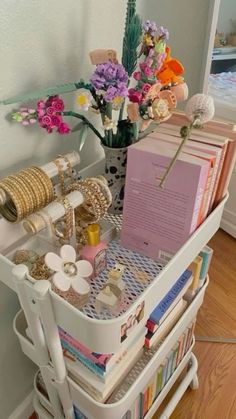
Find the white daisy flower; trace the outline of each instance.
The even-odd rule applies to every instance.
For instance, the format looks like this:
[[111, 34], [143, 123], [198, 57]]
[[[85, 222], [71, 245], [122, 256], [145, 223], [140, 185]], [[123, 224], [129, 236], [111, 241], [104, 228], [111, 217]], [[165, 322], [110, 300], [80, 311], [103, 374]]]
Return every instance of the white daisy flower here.
[[60, 256], [54, 253], [50, 252], [45, 256], [45, 262], [49, 269], [56, 271], [52, 279], [53, 283], [60, 291], [65, 292], [69, 290], [71, 286], [74, 291], [81, 295], [89, 294], [90, 288], [88, 282], [84, 279], [90, 277], [93, 272], [92, 266], [89, 262], [84, 260], [80, 260], [76, 262], [76, 254], [75, 250], [72, 246], [68, 245], [63, 245], [60, 250]]

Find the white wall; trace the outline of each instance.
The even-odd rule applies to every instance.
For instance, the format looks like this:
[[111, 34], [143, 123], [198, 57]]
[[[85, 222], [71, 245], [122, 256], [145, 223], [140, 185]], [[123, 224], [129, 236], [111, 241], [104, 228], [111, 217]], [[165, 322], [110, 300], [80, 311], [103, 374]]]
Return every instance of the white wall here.
[[202, 69], [206, 59], [206, 47], [207, 41], [206, 37], [207, 31], [209, 8], [212, 0], [152, 0], [147, 0], [145, 10], [146, 16], [156, 21], [161, 25], [166, 26], [170, 32], [170, 43], [172, 46], [172, 53], [185, 65], [185, 77], [190, 89], [190, 95], [200, 91], [202, 87], [203, 79]]
[[[92, 49], [103, 47], [112, 47], [121, 50], [126, 4], [126, 0], [76, 0], [32, 0], [28, 1], [10, 0], [1, 0], [0, 27], [0, 58], [1, 66], [0, 89], [0, 100], [34, 89], [78, 80], [82, 77], [87, 78], [92, 70], [88, 57], [88, 52]], [[4, 286], [0, 283], [0, 419], [6, 419], [22, 398], [28, 393], [33, 373], [32, 367], [22, 354], [12, 331], [12, 320], [19, 307], [16, 297]], [[26, 128], [8, 121], [5, 115], [12, 110], [12, 106], [5, 107], [0, 105], [0, 176], [34, 162], [44, 162], [60, 153], [76, 148], [77, 134], [63, 137], [53, 134], [49, 136], [35, 127]], [[101, 155], [101, 151], [98, 140], [91, 136], [88, 140], [85, 151], [82, 157], [82, 164], [85, 165]], [[73, 95], [68, 95], [67, 103], [74, 107], [74, 99]]]
[[232, 29], [231, 28], [230, 19], [236, 19], [236, 4], [235, 0], [221, 0], [218, 22], [217, 27], [218, 32], [224, 32], [225, 34], [229, 33]]

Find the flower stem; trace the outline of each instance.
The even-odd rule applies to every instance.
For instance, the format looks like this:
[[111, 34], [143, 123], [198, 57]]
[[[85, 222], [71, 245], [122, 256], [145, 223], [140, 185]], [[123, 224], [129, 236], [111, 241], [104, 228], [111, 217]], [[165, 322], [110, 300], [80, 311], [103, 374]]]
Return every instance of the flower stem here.
[[65, 116], [72, 116], [81, 120], [90, 128], [99, 139], [103, 142], [103, 138], [102, 136], [96, 128], [90, 122], [87, 118], [82, 115], [72, 111], [64, 111], [60, 113]]
[[182, 127], [181, 132], [183, 128], [187, 128], [186, 134], [181, 134], [182, 138], [183, 138], [180, 145], [177, 150], [171, 162], [162, 179], [159, 185], [159, 187], [163, 188], [166, 181], [175, 164], [182, 149], [185, 144], [190, 137], [192, 129], [193, 128], [195, 123], [195, 118], [194, 121], [187, 127]]

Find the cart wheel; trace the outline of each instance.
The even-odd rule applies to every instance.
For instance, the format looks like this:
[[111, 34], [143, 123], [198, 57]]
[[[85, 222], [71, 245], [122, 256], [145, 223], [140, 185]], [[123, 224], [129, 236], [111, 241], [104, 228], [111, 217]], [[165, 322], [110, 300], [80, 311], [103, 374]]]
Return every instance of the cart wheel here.
[[196, 374], [190, 384], [190, 388], [193, 390], [197, 390], [199, 387], [199, 382], [198, 377]]

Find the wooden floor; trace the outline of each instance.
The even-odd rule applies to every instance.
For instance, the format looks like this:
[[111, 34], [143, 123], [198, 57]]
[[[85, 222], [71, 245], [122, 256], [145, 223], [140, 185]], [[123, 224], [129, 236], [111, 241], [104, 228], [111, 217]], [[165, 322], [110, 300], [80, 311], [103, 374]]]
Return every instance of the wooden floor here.
[[[236, 344], [197, 342], [194, 350], [199, 362], [198, 376], [200, 385], [197, 391], [188, 390], [183, 397], [176, 408], [170, 419], [236, 419]], [[236, 338], [236, 240], [221, 230], [214, 237], [209, 244], [214, 250], [214, 255], [210, 271], [210, 283], [207, 290], [203, 305], [200, 310], [198, 316], [195, 335], [202, 336], [232, 338]], [[155, 415], [153, 419], [157, 419], [159, 415]]]

